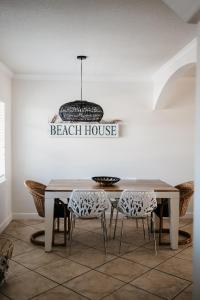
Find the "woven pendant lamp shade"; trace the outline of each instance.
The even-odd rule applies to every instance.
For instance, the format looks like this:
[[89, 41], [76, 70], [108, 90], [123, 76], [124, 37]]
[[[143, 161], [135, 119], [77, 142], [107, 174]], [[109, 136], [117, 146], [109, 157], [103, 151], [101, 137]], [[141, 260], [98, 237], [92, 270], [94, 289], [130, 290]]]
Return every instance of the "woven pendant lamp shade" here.
[[80, 122], [100, 122], [102, 118], [104, 113], [102, 107], [97, 104], [91, 102], [85, 101], [76, 100], [76, 101], [66, 103], [61, 106], [59, 110], [59, 114], [61, 118], [63, 121]]
[[81, 100], [77, 100], [63, 104], [60, 108], [59, 110], [59, 114], [60, 116], [63, 121], [74, 122], [100, 122], [103, 117], [104, 113], [102, 107], [98, 104], [82, 100], [82, 60], [86, 59], [86, 56], [77, 56], [77, 59], [81, 60]]

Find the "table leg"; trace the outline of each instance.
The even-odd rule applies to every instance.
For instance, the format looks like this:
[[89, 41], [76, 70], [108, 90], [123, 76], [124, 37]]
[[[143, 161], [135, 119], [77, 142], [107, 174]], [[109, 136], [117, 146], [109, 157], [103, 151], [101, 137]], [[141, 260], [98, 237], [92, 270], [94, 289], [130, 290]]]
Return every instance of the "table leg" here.
[[171, 248], [174, 250], [178, 249], [178, 239], [179, 221], [179, 193], [177, 192], [173, 192], [175, 193], [169, 193], [171, 194], [171, 198], [169, 200], [169, 206], [170, 224], [170, 238]]
[[52, 241], [53, 223], [54, 205], [54, 197], [53, 193], [50, 193], [46, 192], [45, 195], [45, 252], [50, 252], [52, 249]]

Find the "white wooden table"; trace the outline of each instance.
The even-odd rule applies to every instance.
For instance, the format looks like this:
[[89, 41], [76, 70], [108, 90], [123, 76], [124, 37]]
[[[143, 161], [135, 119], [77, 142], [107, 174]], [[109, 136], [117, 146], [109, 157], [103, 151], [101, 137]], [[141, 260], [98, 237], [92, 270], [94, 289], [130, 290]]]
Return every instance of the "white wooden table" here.
[[53, 225], [54, 203], [54, 198], [59, 198], [66, 203], [73, 189], [102, 189], [109, 193], [119, 194], [125, 189], [130, 189], [138, 191], [154, 191], [157, 198], [168, 198], [169, 200], [170, 229], [170, 242], [172, 250], [178, 249], [178, 240], [179, 218], [179, 191], [172, 186], [160, 180], [120, 180], [118, 183], [111, 186], [101, 186], [93, 181], [91, 180], [72, 180], [67, 179], [63, 180], [51, 180], [46, 189], [45, 194], [45, 251], [49, 253], [52, 249], [52, 235]]

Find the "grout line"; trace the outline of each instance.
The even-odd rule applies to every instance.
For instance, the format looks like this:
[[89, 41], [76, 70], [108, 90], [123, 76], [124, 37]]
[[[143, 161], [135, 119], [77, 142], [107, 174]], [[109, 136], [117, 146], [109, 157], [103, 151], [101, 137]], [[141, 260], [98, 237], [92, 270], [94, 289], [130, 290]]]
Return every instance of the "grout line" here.
[[192, 282], [191, 284], [187, 286], [180, 292], [171, 299], [172, 300], [173, 300], [178, 296], [183, 293], [186, 289], [192, 285]]
[[[29, 300], [34, 299], [34, 298], [46, 293], [50, 291], [59, 286], [58, 284], [57, 286], [55, 286], [46, 290], [47, 291], [44, 291], [36, 295], [32, 296], [26, 300]], [[14, 299], [13, 298], [13, 300], [14, 300]]]
[[13, 299], [9, 297], [9, 296], [5, 294], [1, 291], [0, 292], [0, 297], [1, 295], [1, 294], [11, 300], [13, 300]]
[[[82, 297], [84, 297], [89, 300], [94, 300], [92, 299], [87, 296], [82, 294], [76, 290], [73, 290], [72, 288], [61, 285], [62, 286], [67, 289], [68, 289], [73, 292], [74, 292]], [[57, 300], [59, 300], [58, 298]]]
[[130, 286], [146, 293], [157, 297], [159, 299], [167, 300], [168, 299], [161, 296], [158, 296], [158, 295], [151, 292], [143, 289], [139, 287], [133, 285], [129, 283], [125, 285], [118, 289], [114, 291], [110, 294], [106, 296], [105, 296], [99, 300], [103, 300], [104, 299], [108, 296], [112, 296], [110, 295], [115, 294], [116, 291], [122, 289], [120, 288], [124, 288], [126, 286]]
[[[65, 284], [66, 283], [83, 275], [92, 271], [92, 270], [98, 272], [107, 276], [118, 280], [125, 284], [118, 288], [110, 294], [110, 295], [114, 293], [118, 290], [127, 285], [131, 283], [130, 282], [135, 280], [140, 277], [152, 270], [155, 270], [161, 273], [164, 273], [171, 276], [187, 281], [189, 285], [182, 290], [181, 292], [176, 295], [173, 299], [176, 297], [192, 284], [192, 282], [186, 279], [181, 278], [175, 275], [165, 272], [160, 271], [156, 269], [158, 266], [174, 257], [178, 258], [176, 256], [191, 246], [189, 245], [183, 249], [179, 252], [171, 256], [164, 260], [159, 264], [151, 268], [143, 264], [136, 262], [138, 261], [133, 261], [122, 256], [135, 251], [139, 248], [144, 248], [147, 250], [152, 250], [145, 247], [143, 246], [148, 243], [150, 242], [148, 240], [148, 242], [135, 248], [135, 249], [118, 255], [116, 254], [111, 252], [110, 254], [114, 256], [113, 258], [98, 266], [94, 268], [88, 267], [88, 265], [85, 265], [74, 260], [69, 257], [64, 257], [58, 253], [56, 253], [56, 255], [63, 259], [69, 260], [83, 266], [85, 266], [91, 270], [89, 270], [77, 276], [72, 278], [61, 284], [60, 284], [49, 278], [37, 272], [37, 268], [44, 267], [50, 264], [50, 263], [47, 264], [43, 266], [40, 266], [33, 270], [14, 260], [12, 260], [22, 266], [28, 270], [33, 272], [38, 275], [38, 274], [43, 277], [57, 284], [56, 287]], [[108, 263], [117, 259], [119, 258], [124, 259], [131, 262], [139, 264], [148, 268], [150, 269], [135, 278], [129, 281], [128, 283], [124, 281], [112, 276], [112, 275], [104, 273], [96, 269]], [[78, 241], [79, 244], [82, 245], [86, 246], [86, 249], [94, 249], [99, 252], [102, 253], [102, 249], [97, 248], [95, 245], [91, 246], [88, 245]], [[18, 239], [10, 234], [4, 233], [9, 236], [9, 235], [16, 239], [17, 241], [21, 241], [29, 245], [28, 242], [20, 239]], [[28, 253], [29, 253], [39, 248], [36, 248], [29, 251], [19, 254], [13, 257], [15, 257]], [[133, 286], [138, 289], [142, 290], [153, 295], [159, 296], [141, 288], [139, 288], [131, 284]], [[88, 299], [90, 298], [78, 293], [72, 289], [71, 289], [67, 287], [70, 291], [71, 290], [79, 295], [82, 295]], [[94, 231], [86, 230], [84, 229], [85, 231], [92, 232], [99, 235], [100, 237], [100, 234]], [[54, 287], [41, 293], [42, 294], [47, 292], [55, 287]], [[26, 226], [30, 226], [32, 229], [34, 225], [27, 225], [23, 224]], [[101, 299], [102, 299], [108, 296], [108, 295], [101, 297]], [[36, 295], [28, 299], [31, 299], [37, 296], [38, 295]], [[44, 248], [37, 246], [41, 249], [43, 249]], [[189, 225], [188, 223], [187, 225], [183, 225], [185, 226]], [[127, 245], [133, 245], [131, 244], [127, 243], [129, 244]], [[180, 259], [184, 260], [185, 259], [179, 258]], [[8, 297], [7, 295], [4, 296]], [[164, 299], [166, 298], [161, 298]]]
[[165, 297], [159, 295], [152, 292], [150, 292], [140, 287], [134, 286], [136, 285], [130, 284], [133, 286], [138, 289], [151, 294], [152, 295], [159, 297], [161, 299], [165, 300], [169, 300], [169, 298], [165, 298]]
[[100, 273], [108, 276], [114, 279], [116, 279], [126, 284], [131, 284], [129, 283], [137, 279], [150, 271], [151, 270], [147, 270], [141, 274], [137, 276], [133, 279], [132, 279], [127, 282], [123, 280], [113, 276], [113, 275], [108, 274], [103, 272], [103, 271], [98, 270], [94, 270]]
[[163, 271], [159, 270], [155, 268], [154, 270], [159, 272], [162, 273], [166, 274], [167, 275], [172, 276], [178, 279], [188, 282], [190, 284], [193, 282], [189, 280], [181, 277], [179, 277], [176, 275]]
[[35, 272], [35, 273], [40, 275], [52, 281], [57, 283], [58, 285], [62, 285], [70, 281], [72, 281], [72, 280], [77, 278], [90, 272], [91, 271], [93, 270], [90, 269], [80, 274], [65, 281], [61, 283], [57, 282], [54, 280], [50, 278], [45, 275], [42, 274], [37, 271], [37, 269], [33, 271]]

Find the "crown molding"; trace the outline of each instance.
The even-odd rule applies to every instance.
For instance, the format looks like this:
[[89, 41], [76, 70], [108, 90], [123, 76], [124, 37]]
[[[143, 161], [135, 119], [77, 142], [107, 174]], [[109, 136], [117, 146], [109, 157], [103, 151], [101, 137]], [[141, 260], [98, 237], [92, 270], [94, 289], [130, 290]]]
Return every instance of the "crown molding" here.
[[1, 72], [11, 78], [15, 75], [14, 74], [4, 63], [0, 62], [0, 72]]

